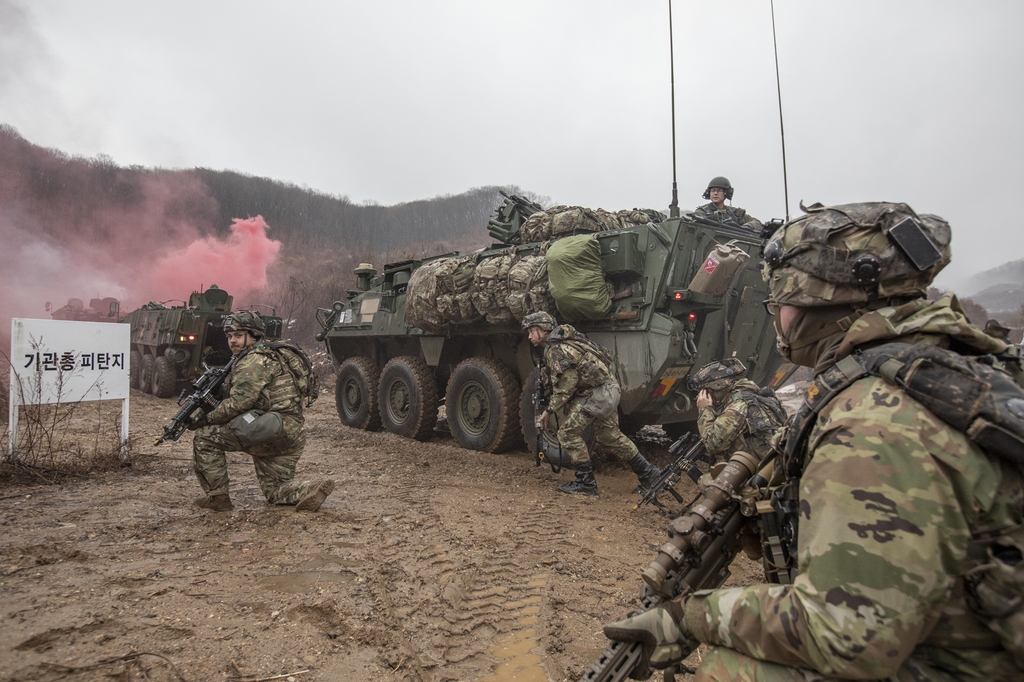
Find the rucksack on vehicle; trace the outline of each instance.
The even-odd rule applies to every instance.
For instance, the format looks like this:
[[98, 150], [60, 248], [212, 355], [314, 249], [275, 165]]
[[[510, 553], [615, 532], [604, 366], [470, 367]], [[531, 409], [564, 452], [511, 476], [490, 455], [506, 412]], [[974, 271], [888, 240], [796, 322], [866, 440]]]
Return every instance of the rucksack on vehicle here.
[[319, 395], [319, 378], [314, 371], [312, 362], [304, 351], [298, 346], [287, 341], [266, 342], [266, 346], [274, 350], [292, 375], [299, 393], [305, 400], [305, 407], [310, 407], [315, 402]]

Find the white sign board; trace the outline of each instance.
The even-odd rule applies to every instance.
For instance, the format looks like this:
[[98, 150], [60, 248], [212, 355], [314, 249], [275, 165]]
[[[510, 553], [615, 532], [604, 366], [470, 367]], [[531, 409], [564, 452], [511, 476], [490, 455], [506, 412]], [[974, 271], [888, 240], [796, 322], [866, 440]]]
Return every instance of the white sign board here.
[[54, 404], [96, 400], [124, 400], [122, 411], [122, 443], [128, 439], [128, 421], [130, 328], [128, 324], [15, 318], [12, 322], [10, 401], [10, 451], [14, 451], [17, 428], [17, 408], [22, 405]]

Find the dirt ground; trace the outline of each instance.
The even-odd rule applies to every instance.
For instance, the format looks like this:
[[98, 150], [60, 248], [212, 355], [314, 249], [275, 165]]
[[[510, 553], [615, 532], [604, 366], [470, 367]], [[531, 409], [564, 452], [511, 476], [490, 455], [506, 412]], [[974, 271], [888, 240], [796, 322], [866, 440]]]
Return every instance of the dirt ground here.
[[[650, 563], [666, 536], [666, 519], [650, 506], [633, 512], [635, 476], [619, 465], [596, 457], [600, 497], [567, 496], [555, 489], [572, 474], [536, 466], [526, 449], [494, 456], [459, 448], [445, 431], [443, 419], [428, 443], [345, 428], [335, 414], [333, 395], [324, 395], [307, 413], [308, 444], [299, 468], [299, 478], [333, 478], [339, 486], [318, 513], [266, 506], [247, 455], [229, 455], [234, 511], [220, 514], [191, 506], [200, 491], [191, 469], [191, 433], [168, 445], [150, 446], [176, 408], [174, 402], [131, 391], [131, 433], [136, 443], [133, 467], [56, 486], [7, 486], [0, 496], [0, 680], [184, 680], [411, 681], [476, 680], [560, 681], [577, 679], [607, 645], [600, 627], [634, 609], [641, 580], [638, 572]], [[667, 463], [669, 442], [657, 427], [647, 427], [635, 440], [655, 464]], [[739, 557], [729, 585], [762, 581], [760, 565]], [[688, 499], [696, 492], [685, 478], [676, 489]]]

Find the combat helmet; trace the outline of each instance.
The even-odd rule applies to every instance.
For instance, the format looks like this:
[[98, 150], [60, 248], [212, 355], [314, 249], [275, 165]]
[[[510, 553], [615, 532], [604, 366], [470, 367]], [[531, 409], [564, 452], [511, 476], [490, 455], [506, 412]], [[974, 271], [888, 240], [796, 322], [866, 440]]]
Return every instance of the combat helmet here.
[[258, 339], [264, 337], [266, 330], [266, 326], [264, 321], [258, 312], [242, 310], [233, 312], [224, 316], [222, 328], [225, 332], [232, 331], [246, 331], [254, 337]]
[[733, 197], [734, 189], [727, 178], [723, 176], [717, 176], [710, 181], [703, 195], [702, 195], [705, 200], [710, 200], [710, 192], [712, 188], [721, 188], [725, 190], [726, 194], [726, 199], [731, 201]]
[[806, 214], [783, 225], [770, 239], [764, 249], [763, 279], [768, 283], [771, 301], [777, 304], [810, 307], [865, 304], [875, 300], [922, 298], [935, 277], [950, 261], [951, 226], [940, 217], [915, 213], [906, 203], [866, 202], [832, 206], [817, 204], [801, 208]]
[[747, 373], [747, 369], [739, 359], [734, 357], [730, 357], [720, 361], [714, 361], [702, 367], [688, 378], [687, 385], [691, 391], [697, 391], [705, 389], [715, 391], [727, 389]]
[[525, 330], [531, 327], [536, 327], [549, 332], [553, 331], [558, 324], [555, 318], [549, 313], [541, 311], [529, 314], [524, 317], [522, 321], [522, 328]]

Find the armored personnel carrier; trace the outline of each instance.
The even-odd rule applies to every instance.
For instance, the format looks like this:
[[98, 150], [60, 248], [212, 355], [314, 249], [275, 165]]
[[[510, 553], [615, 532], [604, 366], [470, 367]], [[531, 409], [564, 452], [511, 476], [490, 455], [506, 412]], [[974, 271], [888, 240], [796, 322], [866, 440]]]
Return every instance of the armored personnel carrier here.
[[[162, 398], [175, 396], [179, 383], [194, 380], [205, 371], [205, 366], [222, 366], [232, 357], [222, 327], [222, 317], [231, 311], [233, 298], [226, 291], [212, 284], [206, 291], [192, 293], [188, 302], [181, 301], [182, 305], [169, 307], [162, 303], [152, 302], [127, 314], [120, 321], [131, 325], [130, 382], [132, 387]], [[281, 338], [282, 319], [273, 314], [264, 317], [267, 325], [267, 337], [271, 339]]]
[[61, 320], [99, 322], [117, 322], [117, 313], [119, 302], [116, 298], [92, 298], [87, 308], [81, 299], [75, 298], [68, 299], [67, 304], [51, 311], [51, 305], [47, 303], [46, 310], [51, 313], [52, 319]]
[[[557, 229], [570, 207], [545, 210], [520, 196], [507, 196], [488, 226], [497, 243], [485, 251], [386, 264], [381, 273], [366, 263], [356, 270], [358, 284], [347, 299], [319, 311], [320, 335], [338, 371], [336, 396], [338, 416], [348, 426], [368, 430], [385, 429], [410, 438], [427, 439], [436, 422], [439, 404], [443, 401], [451, 434], [462, 447], [496, 453], [523, 442], [536, 447], [535, 365], [540, 357], [521, 330], [519, 320], [538, 309], [547, 309], [612, 352], [615, 373], [621, 386], [620, 421], [627, 433], [647, 424], [660, 424], [672, 437], [695, 427], [695, 392], [686, 386], [688, 373], [713, 360], [736, 356], [748, 367], [748, 377], [761, 385], [777, 385], [794, 369], [775, 351], [775, 334], [764, 304], [768, 292], [758, 268], [764, 238], [758, 232], [689, 215], [667, 218], [656, 211], [624, 211], [574, 221], [569, 232]], [[599, 283], [584, 295], [596, 300], [577, 307], [577, 284], [589, 278]], [[557, 448], [555, 420], [549, 420], [548, 443]], [[517, 277], [517, 267], [535, 263], [531, 274]]]

